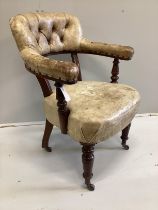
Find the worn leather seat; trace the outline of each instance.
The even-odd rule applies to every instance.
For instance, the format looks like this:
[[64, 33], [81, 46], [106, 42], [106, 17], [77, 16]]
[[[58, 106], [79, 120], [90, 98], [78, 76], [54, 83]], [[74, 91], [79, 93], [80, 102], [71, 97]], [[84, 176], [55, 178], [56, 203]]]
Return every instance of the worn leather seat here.
[[[82, 81], [72, 85], [65, 85], [64, 87], [69, 95], [71, 100], [67, 103], [70, 110], [70, 114], [68, 120], [68, 134], [75, 140], [79, 142], [87, 143], [92, 144], [98, 143], [112, 136], [127, 126], [131, 121], [135, 115], [139, 102], [139, 95], [137, 91], [133, 88], [129, 86], [121, 84], [115, 84], [101, 82], [91, 81]], [[49, 97], [45, 97], [44, 102], [46, 117], [50, 122], [60, 128], [57, 107], [56, 94], [52, 93]]]

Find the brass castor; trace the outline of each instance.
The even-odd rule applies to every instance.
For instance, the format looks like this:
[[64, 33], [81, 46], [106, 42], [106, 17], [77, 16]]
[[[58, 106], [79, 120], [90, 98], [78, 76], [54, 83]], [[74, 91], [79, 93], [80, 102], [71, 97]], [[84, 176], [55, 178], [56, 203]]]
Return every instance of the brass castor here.
[[87, 185], [87, 189], [90, 191], [94, 191], [95, 187], [95, 185], [90, 183], [88, 184]]
[[52, 148], [50, 147], [42, 147], [48, 152], [52, 152]]
[[123, 149], [128, 150], [129, 150], [129, 146], [125, 144], [122, 144]]

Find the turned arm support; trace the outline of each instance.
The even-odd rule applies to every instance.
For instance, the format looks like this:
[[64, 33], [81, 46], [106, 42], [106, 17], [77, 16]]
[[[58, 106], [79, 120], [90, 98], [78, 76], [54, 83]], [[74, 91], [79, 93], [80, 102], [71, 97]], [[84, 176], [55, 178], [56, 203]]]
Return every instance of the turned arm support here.
[[99, 55], [114, 58], [113, 65], [111, 73], [112, 74], [111, 79], [111, 83], [118, 83], [119, 76], [119, 59], [122, 60], [131, 60], [134, 53], [134, 49], [132, 47], [119, 45], [113, 44], [104, 43], [98, 42], [93, 42], [83, 38], [84, 39], [81, 39], [80, 45], [79, 52], [84, 53]]
[[59, 82], [55, 82], [55, 84], [54, 84], [56, 88], [56, 97], [57, 101], [58, 113], [60, 125], [61, 132], [64, 134], [68, 133], [67, 132], [68, 118], [70, 111], [67, 106], [67, 102], [65, 96], [63, 92], [63, 83], [58, 81]]
[[82, 40], [81, 38], [80, 46], [78, 52], [82, 53], [86, 53], [91, 54], [100, 55], [108, 57], [114, 58], [113, 65], [111, 73], [112, 74], [111, 79], [111, 83], [118, 83], [119, 76], [119, 59], [122, 60], [131, 60], [134, 53], [134, 49], [132, 47], [119, 45], [113, 44], [104, 43], [98, 42], [93, 42], [83, 38]]
[[115, 58], [113, 62], [113, 65], [111, 73], [112, 74], [111, 79], [111, 83], [118, 83], [119, 75], [118, 77], [119, 73], [119, 59], [117, 58]]

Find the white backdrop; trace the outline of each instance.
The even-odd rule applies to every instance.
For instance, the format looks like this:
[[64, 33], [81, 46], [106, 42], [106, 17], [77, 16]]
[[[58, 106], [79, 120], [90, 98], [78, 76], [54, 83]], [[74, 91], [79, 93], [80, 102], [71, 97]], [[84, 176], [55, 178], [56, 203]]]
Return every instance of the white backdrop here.
[[[64, 11], [69, 12], [75, 15], [80, 19], [84, 36], [92, 40], [134, 46], [135, 54], [131, 62], [123, 61], [120, 64], [120, 82], [129, 84], [138, 89], [141, 95], [142, 100], [139, 112], [158, 112], [158, 100], [157, 96], [158, 84], [157, 80], [158, 74], [157, 66], [158, 48], [158, 26], [157, 22], [158, 18], [158, 1], [156, 0], [108, 0], [60, 0], [56, 1], [50, 0], [0, 0], [0, 23], [1, 27], [0, 34], [0, 123], [29, 121], [44, 120], [42, 97], [41, 91], [34, 76], [28, 73], [25, 69], [10, 31], [9, 24], [9, 18], [17, 14], [27, 12], [33, 12], [39, 10], [58, 12]], [[109, 81], [112, 64], [112, 59], [103, 57], [88, 55], [79, 55], [82, 69], [83, 78], [91, 80]]]

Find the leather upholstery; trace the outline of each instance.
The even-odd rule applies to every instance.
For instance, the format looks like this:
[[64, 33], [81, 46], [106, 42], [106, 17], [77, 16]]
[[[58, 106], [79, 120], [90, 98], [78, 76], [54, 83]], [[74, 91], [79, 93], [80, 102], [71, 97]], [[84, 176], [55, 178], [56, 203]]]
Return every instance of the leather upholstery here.
[[[132, 120], [137, 110], [139, 103], [140, 97], [138, 92], [133, 88], [129, 86], [121, 84], [114, 84], [102, 82], [85, 81], [81, 81], [73, 85], [65, 85], [64, 87], [72, 100], [68, 102], [68, 106], [70, 110], [70, 114], [68, 120], [68, 134], [75, 140], [79, 142], [88, 143], [97, 143], [106, 139], [112, 136], [127, 126]], [[45, 98], [44, 103], [46, 117], [50, 122], [60, 128], [57, 107], [56, 94], [54, 93], [49, 96]]]
[[54, 78], [52, 79], [60, 79], [64, 81], [69, 82], [76, 81], [78, 76], [79, 71], [77, 66], [71, 62], [66, 62], [58, 61], [44, 57], [44, 55], [51, 53], [62, 52], [68, 51], [73, 52], [89, 53], [114, 57], [127, 60], [131, 59], [133, 53], [133, 49], [129, 47], [125, 46], [114, 45], [102, 43], [92, 42], [82, 38], [82, 32], [80, 24], [78, 19], [70, 14], [64, 13], [26, 13], [28, 14], [18, 15], [10, 19], [10, 23], [11, 29], [22, 57], [26, 65], [31, 71]]
[[82, 39], [80, 43], [80, 50], [81, 52], [94, 54], [106, 56], [111, 57], [116, 57], [120, 59], [127, 60], [131, 59], [134, 53], [134, 49], [128, 46], [123, 46], [114, 44], [110, 44], [97, 42], [93, 42], [86, 39]]
[[78, 19], [68, 14], [64, 13], [29, 13], [22, 15], [18, 15], [10, 19], [10, 23], [11, 29], [22, 57], [27, 65], [31, 70], [41, 74], [51, 76], [55, 79], [59, 79], [67, 81], [77, 80], [78, 74], [79, 73], [78, 68], [74, 63], [70, 62], [66, 62], [58, 61], [41, 56], [51, 52], [70, 51], [76, 50], [79, 46], [82, 34], [80, 26]]
[[17, 43], [19, 50], [21, 51], [27, 47], [29, 47], [37, 51], [43, 55], [52, 52], [57, 52], [65, 50], [76, 50], [79, 46], [82, 35], [81, 27], [77, 18], [66, 13], [27, 13], [29, 14], [18, 15], [12, 18], [11, 18], [10, 22], [12, 31]]
[[34, 50], [30, 48], [25, 48], [21, 53], [21, 55], [26, 64], [27, 68], [30, 69], [35, 72], [44, 76], [52, 77], [55, 79], [61, 79], [61, 80], [69, 83], [73, 83], [77, 80], [79, 72], [79, 70], [75, 63], [70, 62], [53, 60], [54, 59], [50, 59], [41, 55]]

